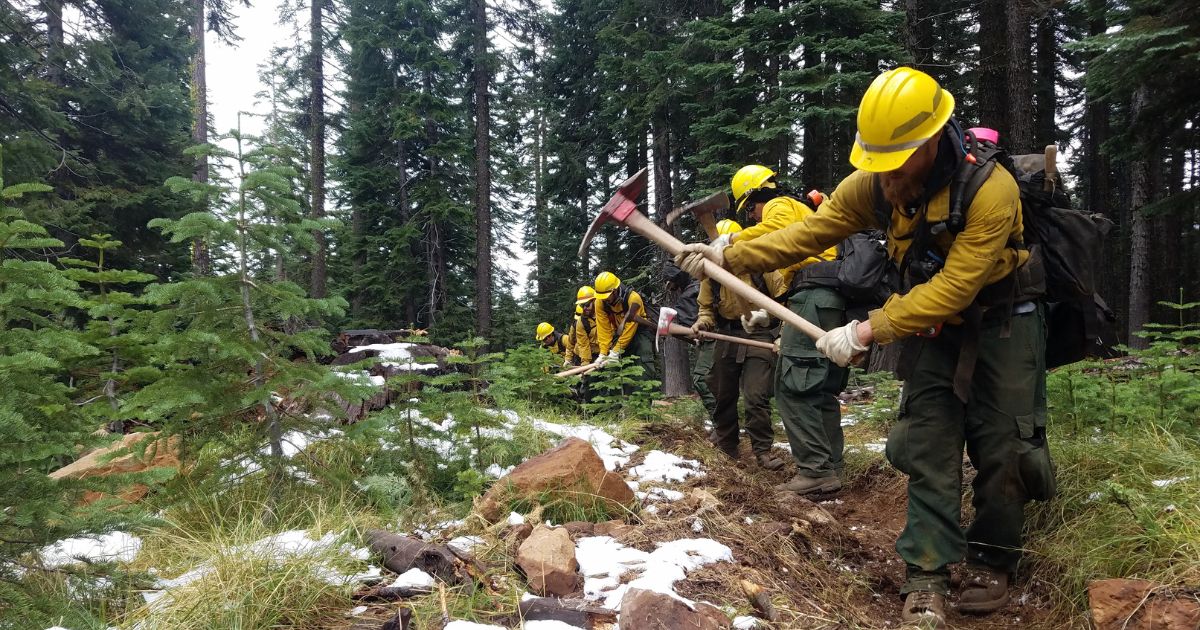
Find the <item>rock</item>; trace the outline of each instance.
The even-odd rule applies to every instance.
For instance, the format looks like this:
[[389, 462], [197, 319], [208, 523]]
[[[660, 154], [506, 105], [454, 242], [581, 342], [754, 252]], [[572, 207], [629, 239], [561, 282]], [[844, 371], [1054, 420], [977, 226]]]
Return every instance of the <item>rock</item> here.
[[687, 498], [690, 505], [694, 505], [694, 515], [700, 516], [708, 512], [713, 511], [719, 508], [721, 503], [716, 497], [707, 491], [699, 488], [694, 488], [688, 493]]
[[[158, 468], [173, 468], [178, 469], [181, 465], [179, 457], [179, 436], [172, 436], [164, 440], [157, 437], [159, 432], [129, 433], [111, 445], [90, 451], [74, 462], [48, 474], [51, 479], [78, 479], [137, 473]], [[125, 502], [134, 502], [145, 496], [149, 490], [147, 485], [134, 483], [116, 495]], [[109, 496], [103, 493], [88, 491], [83, 498], [83, 503], [88, 504]], [[140, 443], [148, 439], [154, 440], [141, 451]]]
[[1105, 579], [1091, 582], [1088, 587], [1089, 602], [1096, 630], [1194, 630], [1200, 627], [1200, 600], [1194, 590], [1174, 589], [1150, 581], [1137, 579]]
[[567, 530], [561, 527], [551, 528], [539, 524], [520, 546], [516, 558], [516, 563], [524, 573], [531, 591], [542, 596], [565, 596], [577, 590], [579, 583], [578, 570], [579, 566], [575, 556], [575, 546]]
[[626, 535], [636, 530], [636, 527], [620, 520], [611, 520], [595, 524], [594, 535], [599, 536], [609, 536], [615, 539], [620, 539]]
[[587, 508], [604, 506], [611, 511], [621, 510], [635, 502], [635, 495], [620, 476], [605, 469], [603, 462], [591, 445], [581, 439], [572, 437], [564, 440], [552, 449], [522, 463], [492, 486], [478, 504], [479, 513], [490, 522], [497, 522], [506, 511], [502, 509], [505, 502], [515, 499], [568, 502]]
[[562, 525], [569, 533], [573, 539], [578, 537], [591, 536], [595, 535], [596, 524], [591, 522], [583, 521], [573, 521]]
[[804, 520], [819, 528], [840, 528], [838, 521], [824, 509], [815, 503], [805, 498], [790, 492], [776, 492], [774, 499], [778, 509], [793, 518]]
[[525, 523], [509, 528], [505, 535], [505, 547], [510, 557], [515, 557], [520, 545], [529, 537], [533, 530], [533, 525]]
[[697, 602], [695, 610], [679, 599], [657, 592], [639, 589], [629, 589], [622, 599], [618, 630], [719, 630], [731, 628], [731, 621], [722, 611], [708, 604]]

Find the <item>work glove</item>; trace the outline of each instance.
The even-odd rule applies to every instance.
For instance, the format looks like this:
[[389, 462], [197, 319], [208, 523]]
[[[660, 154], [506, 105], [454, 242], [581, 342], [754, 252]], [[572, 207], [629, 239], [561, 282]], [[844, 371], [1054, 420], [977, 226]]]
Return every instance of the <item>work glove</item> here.
[[706, 278], [703, 261], [707, 259], [720, 266], [724, 266], [724, 258], [723, 251], [725, 246], [719, 246], [700, 243], [692, 243], [684, 246], [681, 252], [674, 259], [679, 268], [696, 278], [702, 280]]
[[857, 355], [865, 352], [868, 348], [859, 342], [857, 331], [859, 320], [853, 320], [844, 326], [828, 331], [816, 341], [816, 348], [833, 362], [841, 367], [845, 367], [851, 363]]
[[690, 327], [691, 335], [692, 337], [696, 337], [700, 331], [708, 330], [711, 329], [711, 324], [707, 320], [699, 319]]
[[731, 234], [721, 234], [710, 242], [710, 245], [714, 247], [723, 248], [732, 244], [731, 241]]
[[778, 337], [773, 340], [774, 351], [777, 355], [781, 354], [781, 337]]
[[764, 308], [750, 311], [749, 315], [742, 315], [740, 318], [743, 329], [749, 334], [753, 334], [770, 328], [770, 317]]
[[561, 366], [565, 369], [572, 367], [572, 362], [569, 360], [565, 360], [565, 358]]
[[612, 364], [619, 363], [620, 359], [620, 351], [613, 349], [608, 354], [602, 355], [598, 361], [598, 367], [603, 367]]

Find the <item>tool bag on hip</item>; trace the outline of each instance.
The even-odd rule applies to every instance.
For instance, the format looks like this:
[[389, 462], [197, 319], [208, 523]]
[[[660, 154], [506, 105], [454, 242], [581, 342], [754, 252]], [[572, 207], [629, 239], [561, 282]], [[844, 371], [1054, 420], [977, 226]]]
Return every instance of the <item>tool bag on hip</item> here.
[[853, 234], [838, 245], [836, 260], [814, 263], [799, 270], [793, 278], [788, 295], [803, 289], [821, 287], [834, 289], [847, 299], [847, 310], [859, 319], [864, 319], [867, 311], [882, 306], [889, 296], [899, 290], [899, 275], [895, 266], [890, 261], [886, 247], [886, 234], [881, 230], [868, 230]]
[[1112, 329], [1116, 318], [1095, 290], [1104, 239], [1113, 223], [1106, 217], [1071, 207], [1071, 199], [1059, 180], [1056, 166], [1047, 175], [1047, 154], [1009, 155], [991, 142], [978, 140], [968, 130], [964, 144], [968, 157], [961, 164], [952, 181], [950, 209], [946, 227], [952, 235], [965, 228], [967, 208], [997, 165], [1007, 169], [1017, 182], [1020, 192], [1025, 247], [1041, 250], [1046, 286], [1044, 299], [1049, 306], [1046, 358], [1048, 369], [1089, 358], [1111, 356]]

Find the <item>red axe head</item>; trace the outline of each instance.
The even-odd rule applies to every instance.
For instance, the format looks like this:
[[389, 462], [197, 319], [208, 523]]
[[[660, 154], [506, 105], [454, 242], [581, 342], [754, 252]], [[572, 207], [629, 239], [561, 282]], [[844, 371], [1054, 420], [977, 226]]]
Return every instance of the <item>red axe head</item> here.
[[591, 241], [605, 223], [612, 219], [622, 224], [636, 209], [636, 200], [646, 188], [647, 182], [647, 169], [643, 168], [634, 175], [620, 184], [616, 192], [603, 208], [591, 225], [582, 240], [578, 252], [581, 257], [585, 255]]

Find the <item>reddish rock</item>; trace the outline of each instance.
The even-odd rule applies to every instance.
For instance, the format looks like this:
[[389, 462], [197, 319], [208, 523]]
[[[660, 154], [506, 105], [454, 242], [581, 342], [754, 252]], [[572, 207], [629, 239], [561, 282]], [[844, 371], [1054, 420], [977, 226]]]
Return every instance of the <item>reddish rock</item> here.
[[1090, 582], [1088, 592], [1093, 621], [1097, 630], [1195, 630], [1200, 627], [1200, 601], [1195, 590], [1174, 589], [1145, 580], [1131, 579], [1108, 579]]
[[620, 520], [611, 520], [601, 523], [597, 523], [594, 528], [594, 535], [601, 536], [609, 536], [615, 539], [620, 539], [624, 536], [636, 530], [635, 526], [629, 524]]
[[[50, 473], [49, 477], [53, 479], [78, 479], [137, 473], [158, 468], [180, 468], [179, 449], [179, 436], [173, 436], [167, 439], [158, 439], [158, 432], [141, 432], [124, 435], [115, 443], [89, 452], [76, 461]], [[146, 485], [135, 483], [122, 490], [117, 496], [127, 502], [137, 501], [147, 494], [149, 489]], [[108, 496], [103, 493], [90, 491], [84, 495], [83, 502], [88, 504]], [[141, 442], [152, 439], [142, 450]]]
[[614, 511], [633, 504], [636, 500], [632, 491], [620, 476], [606, 470], [600, 457], [588, 443], [578, 438], [568, 438], [559, 443], [556, 447], [521, 464], [494, 484], [479, 502], [478, 510], [490, 522], [496, 522], [506, 511], [502, 508], [506, 502], [517, 499], [532, 501], [562, 501], [588, 508], [604, 505]]
[[516, 558], [516, 563], [525, 575], [531, 591], [542, 596], [566, 596], [577, 590], [579, 584], [578, 565], [575, 555], [575, 546], [567, 530], [559, 527], [554, 528], [538, 525], [520, 546]]
[[731, 628], [732, 622], [722, 611], [708, 604], [697, 603], [694, 610], [681, 600], [661, 593], [639, 589], [629, 589], [622, 599], [618, 630], [726, 630]]

